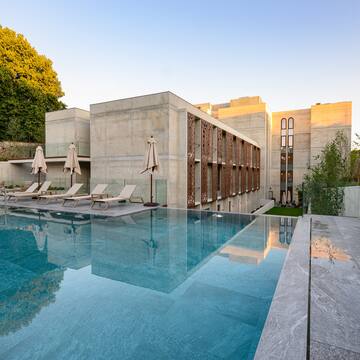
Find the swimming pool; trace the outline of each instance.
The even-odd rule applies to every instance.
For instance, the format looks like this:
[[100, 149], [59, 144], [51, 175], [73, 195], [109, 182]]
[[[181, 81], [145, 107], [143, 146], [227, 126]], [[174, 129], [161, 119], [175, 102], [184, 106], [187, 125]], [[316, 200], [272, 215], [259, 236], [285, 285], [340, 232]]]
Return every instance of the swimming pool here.
[[295, 225], [297, 219], [166, 209], [160, 209], [114, 218], [21, 209], [0, 210], [0, 359], [231, 359], [252, 359], [256, 350]]

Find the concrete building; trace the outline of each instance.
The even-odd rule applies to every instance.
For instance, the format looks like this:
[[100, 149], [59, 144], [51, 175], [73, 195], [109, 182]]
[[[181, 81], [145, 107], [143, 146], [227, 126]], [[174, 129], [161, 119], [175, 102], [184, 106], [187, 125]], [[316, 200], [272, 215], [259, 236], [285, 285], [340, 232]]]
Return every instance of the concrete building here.
[[254, 141], [175, 95], [170, 92], [148, 95], [90, 105], [91, 141], [91, 183], [108, 183], [113, 184], [136, 183], [142, 197], [146, 197], [148, 193], [148, 179], [139, 174], [143, 168], [147, 140], [152, 134], [157, 141], [161, 166], [160, 173], [156, 175], [155, 191], [159, 202], [171, 207], [217, 209], [227, 211], [252, 211], [258, 207], [260, 199], [259, 191], [261, 184], [259, 180], [259, 145]]
[[[147, 200], [149, 195], [149, 177], [140, 173], [143, 168], [147, 139], [152, 135], [157, 139], [161, 170], [155, 177], [155, 197], [160, 204], [172, 207], [205, 209], [241, 212], [251, 212], [259, 207], [262, 199], [269, 198], [269, 190], [272, 189], [273, 197], [278, 201], [285, 199], [290, 202], [297, 200], [297, 186], [301, 184], [304, 174], [327, 142], [334, 137], [337, 130], [343, 130], [350, 143], [351, 129], [351, 101], [332, 104], [317, 104], [308, 109], [275, 112], [271, 112], [268, 105], [258, 96], [233, 99], [229, 103], [192, 105], [171, 92], [164, 92], [90, 105], [90, 111], [73, 108], [46, 114], [46, 155], [49, 168], [48, 178], [56, 186], [69, 186], [69, 176], [62, 172], [68, 145], [73, 142], [78, 150], [82, 174], [76, 176], [76, 181], [84, 183], [86, 191], [99, 183], [108, 183], [110, 193], [117, 194], [125, 184], [137, 184], [135, 196]], [[22, 159], [0, 164], [0, 176], [6, 181], [22, 172], [27, 180], [31, 179], [29, 168], [32, 159]]]
[[303, 178], [309, 167], [316, 163], [316, 158], [327, 143], [335, 137], [337, 131], [342, 131], [348, 140], [349, 148], [351, 141], [352, 102], [342, 102], [327, 104], [317, 104], [305, 109], [270, 112], [268, 106], [257, 96], [234, 99], [227, 103], [213, 105], [209, 103], [199, 104], [197, 107], [235, 129], [250, 137], [261, 145], [261, 178], [266, 190], [263, 196], [268, 197], [269, 188], [272, 189], [274, 198], [278, 201], [285, 199], [290, 202], [298, 200], [297, 187], [301, 185]]

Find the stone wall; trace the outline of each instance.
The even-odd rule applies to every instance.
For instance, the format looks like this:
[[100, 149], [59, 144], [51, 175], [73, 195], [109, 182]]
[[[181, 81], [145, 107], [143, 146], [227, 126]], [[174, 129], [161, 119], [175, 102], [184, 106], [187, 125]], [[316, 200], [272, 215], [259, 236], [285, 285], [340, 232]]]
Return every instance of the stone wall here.
[[30, 158], [34, 156], [35, 152], [37, 146], [42, 144], [33, 143], [19, 142], [4, 141], [6, 142], [0, 142], [0, 161], [4, 161], [8, 160], [19, 159]]

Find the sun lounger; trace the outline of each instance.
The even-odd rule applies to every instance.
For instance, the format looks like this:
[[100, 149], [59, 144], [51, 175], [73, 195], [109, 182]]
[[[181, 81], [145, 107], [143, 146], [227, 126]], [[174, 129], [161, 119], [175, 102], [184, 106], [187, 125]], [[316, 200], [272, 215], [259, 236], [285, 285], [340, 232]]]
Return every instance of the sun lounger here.
[[8, 194], [8, 200], [14, 199], [16, 201], [19, 199], [32, 198], [36, 198], [42, 195], [46, 194], [51, 184], [51, 181], [45, 181], [42, 185], [38, 191], [30, 193], [31, 192], [27, 193], [28, 192], [18, 193]]
[[43, 200], [46, 204], [47, 203], [52, 200], [59, 200], [69, 197], [75, 196], [76, 194], [80, 189], [80, 188], [84, 185], [80, 183], [76, 183], [70, 188], [69, 188], [67, 192], [62, 194], [46, 195], [39, 196], [38, 199], [39, 201]]
[[110, 203], [112, 202], [116, 202], [130, 200], [131, 197], [134, 191], [135, 191], [136, 185], [126, 185], [118, 196], [109, 198], [98, 199], [94, 199], [93, 198], [91, 207], [94, 207], [97, 203], [101, 209], [102, 204], [103, 206], [104, 204], [104, 209], [108, 208]]
[[35, 183], [31, 184], [25, 191], [21, 192], [9, 192], [4, 194], [4, 198], [7, 199], [11, 196], [15, 195], [16, 194], [30, 194], [35, 193], [35, 192], [39, 185], [36, 181]]
[[71, 202], [73, 203], [73, 207], [77, 206], [79, 202], [79, 201], [86, 200], [92, 200], [96, 198], [101, 198], [105, 195], [104, 192], [108, 184], [97, 184], [90, 194], [86, 195], [79, 196], [67, 197], [63, 199], [63, 206], [66, 206], [66, 203]]

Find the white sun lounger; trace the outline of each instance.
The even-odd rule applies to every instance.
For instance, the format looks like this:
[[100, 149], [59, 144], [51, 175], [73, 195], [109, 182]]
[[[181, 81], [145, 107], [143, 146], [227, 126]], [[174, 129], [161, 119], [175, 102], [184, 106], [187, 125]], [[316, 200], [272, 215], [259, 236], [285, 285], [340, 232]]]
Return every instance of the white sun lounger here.
[[72, 202], [74, 207], [78, 205], [79, 201], [84, 200], [91, 200], [96, 198], [100, 198], [105, 195], [104, 192], [108, 184], [97, 184], [90, 194], [86, 195], [79, 196], [67, 197], [63, 199], [63, 206], [66, 206], [67, 201], [68, 202]]
[[21, 192], [12, 192], [6, 193], [4, 194], [4, 198], [7, 199], [11, 196], [12, 196], [16, 194], [31, 194], [35, 193], [35, 192], [39, 185], [36, 181], [35, 183], [31, 184], [25, 191]]
[[42, 185], [38, 191], [30, 193], [25, 192], [21, 193], [18, 193], [8, 194], [8, 198], [9, 202], [12, 198], [16, 201], [19, 199], [38, 197], [45, 194], [48, 190], [51, 184], [51, 181], [45, 181]]
[[45, 203], [47, 204], [49, 201], [54, 200], [60, 200], [65, 198], [74, 196], [80, 189], [83, 185], [84, 184], [78, 183], [77, 183], [67, 190], [67, 192], [62, 194], [46, 195], [39, 196], [38, 199], [39, 201], [44, 200]]
[[98, 199], [94, 199], [93, 198], [91, 207], [94, 207], [97, 203], [101, 209], [101, 205], [105, 205], [103, 209], [107, 209], [108, 208], [110, 203], [112, 202], [116, 202], [130, 200], [131, 197], [134, 191], [135, 191], [136, 185], [126, 185], [118, 196], [109, 198]]

